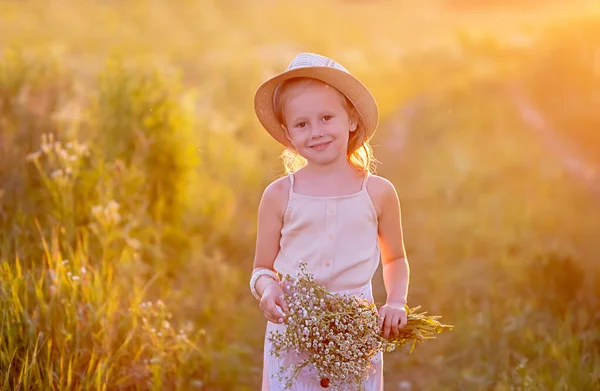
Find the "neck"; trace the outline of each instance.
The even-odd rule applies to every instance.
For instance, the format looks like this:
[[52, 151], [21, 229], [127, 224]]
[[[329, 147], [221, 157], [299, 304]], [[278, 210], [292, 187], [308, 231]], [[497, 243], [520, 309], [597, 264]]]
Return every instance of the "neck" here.
[[304, 169], [307, 173], [316, 174], [316, 175], [326, 177], [343, 174], [356, 174], [357, 170], [346, 160], [348, 159], [343, 158], [330, 163], [326, 165], [321, 165], [308, 162]]

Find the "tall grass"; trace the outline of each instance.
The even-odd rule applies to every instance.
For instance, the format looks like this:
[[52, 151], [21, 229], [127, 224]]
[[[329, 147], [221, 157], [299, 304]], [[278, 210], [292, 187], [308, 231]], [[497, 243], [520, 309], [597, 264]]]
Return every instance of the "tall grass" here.
[[[189, 234], [198, 224], [184, 215], [188, 209], [217, 205], [231, 208], [222, 197], [205, 200], [185, 193], [198, 185], [198, 157], [185, 122], [190, 110], [176, 89], [177, 84], [156, 73], [141, 73], [110, 62], [98, 79], [99, 91], [87, 103], [78, 138], [89, 142], [68, 139], [67, 134], [42, 131], [56, 127], [52, 109], [36, 115], [36, 122], [27, 122], [31, 100], [17, 98], [30, 91], [27, 77], [13, 89], [5, 89], [7, 120], [3, 126], [3, 137], [15, 137], [2, 156], [12, 160], [12, 169], [4, 171], [3, 192], [9, 202], [2, 204], [4, 229], [2, 260], [2, 320], [4, 360], [1, 365], [3, 388], [86, 389], [90, 388], [185, 389], [237, 383], [242, 376], [224, 377], [224, 360], [233, 367], [248, 354], [214, 336], [234, 340], [235, 329], [222, 322], [240, 290], [239, 272], [220, 262], [218, 246], [199, 242], [235, 234], [235, 230]], [[53, 69], [44, 60], [8, 50], [3, 57], [4, 76], [17, 78], [39, 64], [40, 69]], [[40, 134], [39, 139], [20, 144], [16, 135]], [[216, 325], [208, 337], [203, 328], [192, 325], [196, 319], [203, 326]], [[166, 300], [178, 302], [177, 314], [167, 308]], [[205, 282], [199, 286], [195, 280], [182, 278], [193, 274]], [[181, 314], [194, 308], [195, 315], [186, 319]], [[210, 284], [231, 288], [224, 294]], [[186, 295], [195, 286], [194, 302]], [[223, 185], [214, 184], [214, 191], [222, 193]]]
[[[408, 135], [404, 153], [395, 166], [384, 171], [398, 186], [403, 206], [407, 248], [413, 274], [409, 302], [421, 304], [455, 322], [455, 335], [423, 346], [420, 354], [387, 360], [390, 372], [412, 380], [417, 389], [487, 389], [500, 390], [593, 389], [598, 387], [600, 358], [598, 281], [600, 277], [597, 266], [598, 243], [589, 240], [600, 227], [598, 220], [592, 217], [600, 206], [584, 185], [569, 175], [559, 161], [548, 159], [542, 144], [514, 112], [505, 86], [495, 80], [441, 95], [427, 103], [412, 124], [414, 131]], [[386, 296], [380, 291], [375, 294], [381, 304]]]

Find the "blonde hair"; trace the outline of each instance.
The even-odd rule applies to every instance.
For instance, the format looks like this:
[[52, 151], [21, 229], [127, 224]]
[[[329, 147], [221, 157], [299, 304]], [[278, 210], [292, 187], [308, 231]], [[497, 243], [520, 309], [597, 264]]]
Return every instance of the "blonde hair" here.
[[[356, 131], [350, 132], [347, 151], [347, 160], [353, 167], [360, 171], [374, 172], [376, 160], [373, 153], [373, 150], [369, 142], [364, 125], [353, 103], [343, 94], [338, 90], [326, 83], [315, 79], [303, 77], [286, 80], [275, 90], [274, 105], [275, 112], [279, 121], [287, 133], [287, 125], [284, 123], [283, 114], [284, 107], [289, 97], [289, 91], [291, 86], [300, 86], [310, 84], [318, 84], [332, 88], [340, 94], [344, 100], [344, 105], [349, 117], [356, 116], [357, 120], [358, 118]], [[291, 147], [285, 149], [281, 155], [282, 160], [287, 174], [297, 171], [306, 165], [307, 161]]]

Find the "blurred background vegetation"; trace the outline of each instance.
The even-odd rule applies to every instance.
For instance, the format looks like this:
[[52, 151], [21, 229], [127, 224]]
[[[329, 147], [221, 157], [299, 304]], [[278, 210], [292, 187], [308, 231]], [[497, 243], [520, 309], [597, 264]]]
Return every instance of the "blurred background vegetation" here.
[[[377, 171], [396, 184], [402, 203], [406, 245], [412, 271], [409, 305], [421, 305], [457, 329], [421, 346], [411, 355], [404, 351], [387, 354], [385, 368], [386, 390], [600, 390], [600, 275], [598, 271], [600, 220], [600, 7], [598, 1], [485, 1], [464, 0], [328, 1], [211, 0], [187, 1], [20, 1], [0, 0], [0, 389], [244, 390], [259, 389], [265, 321], [248, 289], [254, 246], [257, 203], [266, 184], [283, 174], [278, 147], [256, 122], [252, 107], [253, 91], [267, 76], [284, 69], [298, 51], [320, 52], [341, 62], [371, 88], [381, 107], [381, 125], [372, 143], [380, 163]], [[375, 294], [380, 305], [386, 294], [380, 284]]]

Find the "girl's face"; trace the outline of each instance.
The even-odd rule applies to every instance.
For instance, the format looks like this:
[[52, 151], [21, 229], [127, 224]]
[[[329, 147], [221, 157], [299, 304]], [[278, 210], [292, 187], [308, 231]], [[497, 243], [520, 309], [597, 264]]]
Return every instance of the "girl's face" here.
[[287, 97], [282, 113], [287, 131], [287, 136], [297, 152], [311, 163], [325, 166], [341, 159], [347, 160], [348, 141], [350, 132], [356, 130], [357, 122], [354, 115], [350, 118], [346, 105], [344, 96], [334, 88], [323, 83], [310, 82], [288, 86]]

